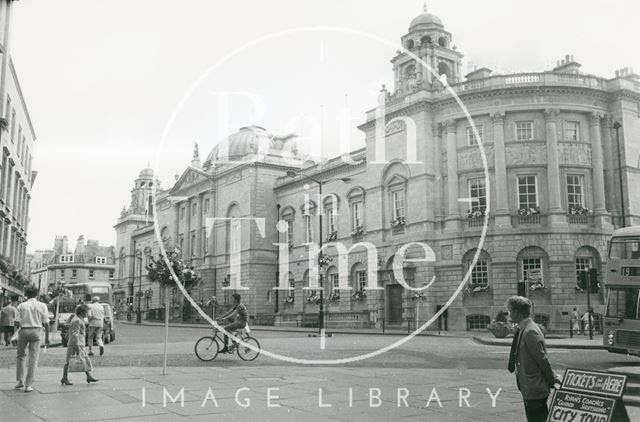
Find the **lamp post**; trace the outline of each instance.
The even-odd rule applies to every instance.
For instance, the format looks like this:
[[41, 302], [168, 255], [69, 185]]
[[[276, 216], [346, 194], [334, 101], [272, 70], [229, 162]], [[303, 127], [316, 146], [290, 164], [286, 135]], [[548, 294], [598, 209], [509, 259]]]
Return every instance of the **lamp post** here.
[[136, 295], [138, 300], [137, 301], [137, 305], [136, 324], [141, 324], [141, 304], [142, 292], [141, 288], [142, 276], [142, 263], [143, 261], [142, 257], [142, 253], [140, 250], [136, 251], [136, 256], [139, 260], [139, 287], [138, 291]]
[[[322, 190], [323, 184], [332, 181], [340, 180], [347, 184], [352, 180], [349, 178], [334, 178], [323, 181], [307, 175], [303, 173], [299, 173], [289, 169], [286, 174], [290, 177], [294, 178], [298, 176], [304, 177], [314, 182], [318, 185], [319, 197], [319, 202], [318, 207], [322, 207]], [[321, 286], [320, 290], [319, 309], [319, 333], [322, 334], [324, 327], [324, 291], [325, 287], [323, 283], [323, 275], [320, 271], [319, 277]], [[320, 214], [319, 225], [319, 257], [322, 256], [323, 238], [323, 223], [322, 214]]]
[[625, 227], [625, 210], [624, 195], [622, 170], [622, 166], [620, 148], [620, 142], [619, 131], [622, 126], [619, 122], [615, 121], [613, 125], [614, 130], [615, 128], [616, 134], [617, 158], [619, 170], [619, 183], [621, 207], [621, 214], [622, 222], [621, 227]]

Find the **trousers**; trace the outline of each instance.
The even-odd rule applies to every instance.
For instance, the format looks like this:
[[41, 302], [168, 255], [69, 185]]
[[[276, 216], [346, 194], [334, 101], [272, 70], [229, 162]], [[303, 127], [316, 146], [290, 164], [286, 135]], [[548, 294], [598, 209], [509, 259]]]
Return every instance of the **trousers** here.
[[547, 420], [548, 412], [547, 401], [547, 397], [542, 399], [530, 400], [524, 400], [524, 403], [527, 420], [529, 422], [544, 422]]
[[[24, 327], [20, 329], [18, 339], [16, 369], [16, 381], [20, 382], [27, 387], [32, 386], [35, 376], [37, 367], [40, 348], [40, 339], [42, 328], [38, 327]], [[25, 361], [26, 356], [28, 360], [28, 365]], [[25, 366], [26, 368], [26, 378], [25, 375]]]

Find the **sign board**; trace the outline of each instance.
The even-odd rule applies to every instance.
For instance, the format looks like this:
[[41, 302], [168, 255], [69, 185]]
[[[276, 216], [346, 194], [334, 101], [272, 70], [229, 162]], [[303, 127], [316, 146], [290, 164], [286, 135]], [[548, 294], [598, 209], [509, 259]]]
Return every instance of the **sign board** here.
[[627, 377], [624, 375], [577, 369], [566, 369], [560, 389], [554, 392], [553, 398], [551, 403], [547, 422], [625, 422], [629, 421], [622, 399], [626, 385]]
[[561, 389], [566, 390], [588, 393], [608, 396], [616, 398], [621, 398], [624, 392], [626, 384], [626, 375], [575, 369], [567, 369], [564, 376]]

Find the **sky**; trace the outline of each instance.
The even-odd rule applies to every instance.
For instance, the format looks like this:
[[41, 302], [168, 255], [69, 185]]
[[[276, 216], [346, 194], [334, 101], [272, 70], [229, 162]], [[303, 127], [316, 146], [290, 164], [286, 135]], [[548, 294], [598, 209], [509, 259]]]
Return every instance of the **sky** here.
[[[182, 173], [189, 164], [197, 141], [202, 160], [221, 138], [242, 126], [256, 124], [275, 134], [302, 133], [300, 150], [329, 156], [364, 146], [362, 136], [355, 127], [374, 106], [381, 84], [392, 87], [391, 59], [411, 20], [423, 11], [422, 0], [235, 0], [25, 0], [14, 3], [11, 53], [37, 136], [32, 167], [39, 172], [31, 196], [28, 252], [52, 247], [55, 235], [68, 235], [72, 247], [79, 234], [108, 246], [116, 243], [114, 225], [124, 204], [128, 206], [134, 179], [149, 164], [155, 168], [164, 188], [172, 186], [175, 173]], [[573, 54], [585, 73], [612, 78], [616, 69], [629, 66], [640, 71], [640, 57], [637, 53], [639, 2], [633, 1], [517, 0], [430, 0], [427, 9], [441, 19], [464, 58], [463, 71], [485, 66], [503, 73], [548, 70], [566, 54]], [[230, 125], [221, 123], [228, 103]]]

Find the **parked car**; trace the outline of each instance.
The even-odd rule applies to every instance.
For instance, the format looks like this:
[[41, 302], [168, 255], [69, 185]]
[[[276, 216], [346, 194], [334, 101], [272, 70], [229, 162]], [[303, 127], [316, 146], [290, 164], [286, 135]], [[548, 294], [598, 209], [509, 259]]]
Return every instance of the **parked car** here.
[[[103, 342], [107, 344], [115, 340], [116, 335], [115, 330], [113, 311], [110, 304], [102, 304], [105, 315], [102, 338]], [[73, 314], [69, 314], [65, 319], [65, 315], [61, 313], [61, 317], [58, 328], [61, 334], [62, 347], [66, 347], [68, 343], [68, 330]], [[88, 344], [88, 319], [84, 317], [85, 327], [85, 344]]]

